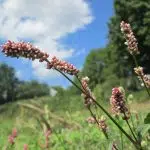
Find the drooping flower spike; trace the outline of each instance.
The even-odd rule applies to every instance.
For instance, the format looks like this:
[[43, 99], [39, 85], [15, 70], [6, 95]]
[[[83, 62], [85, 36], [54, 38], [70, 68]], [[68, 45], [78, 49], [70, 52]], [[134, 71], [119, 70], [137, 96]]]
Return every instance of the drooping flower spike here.
[[42, 62], [48, 58], [50, 56], [47, 53], [43, 52], [39, 49], [38, 48], [33, 46], [32, 44], [23, 42], [18, 42], [8, 41], [3, 45], [2, 46], [2, 51], [6, 56], [17, 57], [17, 58], [22, 57], [32, 59], [32, 60], [39, 59], [40, 62]]
[[38, 48], [33, 46], [32, 44], [23, 42], [19, 42], [7, 41], [6, 43], [2, 45], [2, 51], [6, 56], [15, 57], [19, 58], [20, 57], [28, 58], [32, 60], [38, 59], [41, 62], [46, 61], [47, 63], [47, 68], [49, 69], [54, 68], [52, 69], [57, 69], [65, 73], [67, 73], [71, 75], [77, 75], [79, 71], [74, 65], [68, 63], [68, 62], [60, 60], [56, 57], [54, 56], [49, 62], [48, 59], [49, 55], [47, 53], [43, 52]]
[[29, 150], [29, 146], [26, 144], [24, 144], [24, 149], [22, 150]]
[[61, 71], [65, 73], [67, 73], [71, 75], [76, 75], [80, 72], [79, 71], [73, 64], [69, 64], [68, 62], [60, 60], [56, 57], [54, 56], [48, 64], [47, 62], [47, 69], [51, 69], [51, 68], [60, 70]]

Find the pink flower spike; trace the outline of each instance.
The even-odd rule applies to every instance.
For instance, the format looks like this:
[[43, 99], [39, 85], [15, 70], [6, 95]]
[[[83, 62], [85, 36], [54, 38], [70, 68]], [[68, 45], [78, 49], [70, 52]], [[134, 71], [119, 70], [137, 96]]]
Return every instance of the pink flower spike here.
[[23, 57], [28, 58], [33, 60], [38, 59], [39, 59], [40, 62], [43, 62], [45, 59], [46, 61], [49, 56], [48, 54], [43, 52], [39, 49], [38, 48], [33, 46], [32, 44], [23, 42], [19, 42], [7, 41], [6, 43], [2, 45], [2, 51], [6, 56], [17, 57], [17, 58], [19, 57]]
[[24, 149], [22, 150], [29, 150], [29, 148], [27, 144], [24, 144]]
[[[89, 79], [88, 77], [85, 77], [81, 79], [82, 88], [85, 93], [82, 93], [82, 95], [84, 99], [84, 103], [86, 107], [90, 107], [93, 103], [93, 99], [94, 99], [95, 101], [95, 97], [91, 91], [91, 90], [88, 85]], [[91, 98], [91, 97], [94, 98], [92, 99]]]
[[124, 93], [121, 87], [116, 87], [112, 89], [112, 95], [110, 99], [111, 109], [112, 107], [112, 112], [116, 115], [122, 114], [123, 115], [123, 119], [127, 120], [128, 118], [129, 120], [129, 115], [130, 115], [129, 111], [125, 104], [125, 98]]
[[51, 134], [51, 130], [47, 130], [45, 133], [45, 137], [49, 137]]
[[138, 48], [138, 44], [137, 39], [136, 39], [130, 25], [131, 24], [125, 23], [123, 20], [120, 24], [121, 32], [123, 33], [126, 40], [125, 45], [127, 45], [129, 53], [132, 55], [135, 54], [135, 55], [140, 53], [139, 49]]
[[68, 62], [60, 60], [58, 58], [57, 59], [55, 55], [51, 60], [51, 61], [47, 63], [47, 69], [51, 69], [51, 68], [53, 69], [57, 69], [65, 73], [72, 75], [76, 75], [80, 72], [79, 71], [76, 67], [71, 64], [68, 63]]
[[15, 142], [14, 141], [14, 137], [11, 135], [9, 135], [8, 137], [8, 141], [12, 146]]
[[15, 127], [12, 131], [12, 135], [14, 138], [17, 137], [17, 129]]

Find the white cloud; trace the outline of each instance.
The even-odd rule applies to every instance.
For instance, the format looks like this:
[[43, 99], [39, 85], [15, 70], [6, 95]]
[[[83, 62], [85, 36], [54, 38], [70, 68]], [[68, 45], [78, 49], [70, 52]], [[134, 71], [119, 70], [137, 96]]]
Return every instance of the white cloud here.
[[[0, 38], [4, 38], [16, 41], [19, 39], [30, 39], [34, 41], [36, 45], [42, 49], [50, 54], [50, 56], [55, 55], [62, 59], [67, 58], [72, 56], [75, 51], [71, 48], [65, 48], [66, 46], [57, 41], [70, 33], [73, 33], [83, 28], [92, 21], [92, 17], [90, 9], [88, 3], [83, 0], [64, 0], [66, 1], [60, 0], [5, 0], [0, 3], [0, 15], [1, 13], [0, 22]], [[42, 69], [43, 65], [42, 65], [36, 61], [32, 63], [33, 70], [36, 76], [47, 77], [45, 76], [51, 77], [56, 76], [53, 72], [49, 73], [49, 71], [43, 68]]]
[[86, 50], [84, 49], [79, 50], [81, 51], [76, 52], [76, 56], [78, 56], [82, 55], [86, 53]]
[[54, 88], [50, 88], [50, 94], [51, 96], [55, 96], [57, 93], [57, 92]]
[[20, 79], [21, 77], [22, 79], [22, 73], [19, 69], [17, 72], [16, 70], [16, 77]]

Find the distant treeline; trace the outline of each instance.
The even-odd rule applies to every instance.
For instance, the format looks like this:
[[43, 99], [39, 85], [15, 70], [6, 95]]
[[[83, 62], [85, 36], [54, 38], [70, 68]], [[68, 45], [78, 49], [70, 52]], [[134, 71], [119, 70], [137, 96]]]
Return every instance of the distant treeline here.
[[48, 95], [49, 95], [50, 89], [48, 85], [46, 84], [42, 84], [37, 81], [33, 80], [34, 81], [21, 81], [16, 77], [14, 68], [10, 67], [7, 65], [2, 63], [1, 65], [0, 63], [0, 104], [3, 104], [9, 102], [14, 101], [18, 99], [25, 99], [37, 97]]

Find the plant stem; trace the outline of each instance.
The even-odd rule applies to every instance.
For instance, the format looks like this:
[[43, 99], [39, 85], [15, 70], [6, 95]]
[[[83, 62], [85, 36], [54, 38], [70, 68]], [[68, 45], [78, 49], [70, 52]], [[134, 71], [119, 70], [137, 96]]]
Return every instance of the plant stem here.
[[[150, 92], [146, 85], [146, 84], [142, 76], [140, 76], [146, 90], [150, 98]], [[136, 58], [134, 55], [132, 55], [136, 66], [137, 68], [139, 66]]]
[[90, 110], [91, 115], [94, 119], [98, 126], [99, 126], [99, 123], [96, 117], [93, 113], [90, 107], [88, 107], [89, 112]]
[[[90, 96], [90, 98], [94, 101], [97, 106], [99, 106], [102, 111], [103, 109], [103, 113], [104, 111], [105, 113], [115, 124], [115, 126], [116, 124], [118, 128], [129, 138], [130, 137], [130, 141], [132, 139], [133, 140], [125, 131], [124, 133], [124, 130], [122, 130], [123, 128], [113, 119], [110, 115], [98, 102], [93, 99], [94, 98]], [[78, 77], [76, 76], [81, 85], [82, 85], [82, 84]], [[100, 106], [101, 106], [102, 107], [100, 107]], [[135, 142], [136, 141], [134, 141], [134, 142]]]
[[[124, 134], [133, 144], [137, 149], [139, 149], [139, 145], [138, 147], [137, 144], [130, 136], [116, 121], [115, 120], [107, 111], [107, 110], [104, 109], [92, 96], [88, 94], [74, 82], [64, 73], [61, 71], [55, 68], [54, 69], [60, 73], [68, 80], [77, 88], [83, 93], [87, 95], [88, 97], [92, 99], [95, 104], [108, 116], [116, 126], [120, 129], [123, 134], [124, 132]], [[49, 63], [49, 61], [47, 60], [45, 61]], [[82, 82], [78, 79], [80, 82], [80, 83]]]
[[[113, 117], [99, 104], [94, 98], [89, 95], [88, 95], [99, 108], [110, 118], [113, 122], [124, 134], [135, 146], [137, 148], [138, 150], [138, 148], [135, 141], [129, 136], [131, 135], [128, 135], [126, 131], [114, 120], [116, 119], [113, 119]], [[87, 93], [83, 90], [67, 76], [62, 72], [58, 70], [62, 75], [66, 78], [76, 87], [82, 92], [87, 95]]]
[[127, 119], [126, 121], [129, 127], [131, 132], [135, 139], [140, 148], [141, 149], [142, 149], [141, 144], [136, 137]]
[[134, 140], [129, 136], [131, 135], [128, 135], [124, 129], [120, 126], [110, 114], [101, 106], [98, 102], [93, 99], [94, 103], [96, 103], [99, 108], [103, 110], [103, 111], [113, 122], [122, 132], [123, 133], [124, 133], [129, 140], [135, 145], [136, 144]]
[[[93, 113], [90, 107], [88, 107], [89, 112], [90, 110], [91, 115], [94, 119], [96, 122], [99, 128], [99, 123], [96, 117]], [[109, 139], [107, 133], [106, 133], [103, 131], [102, 131], [107, 140]]]
[[[126, 118], [126, 122], [132, 134], [136, 141], [137, 143], [138, 141], [130, 125], [128, 120]], [[126, 116], [125, 113], [124, 115]]]
[[123, 139], [122, 132], [120, 130], [121, 142], [121, 150], [123, 150]]
[[114, 144], [113, 148], [114, 146], [115, 150], [119, 150]]
[[135, 125], [134, 123], [132, 113], [130, 119], [131, 117], [131, 121], [133, 128], [134, 133], [136, 134]]

